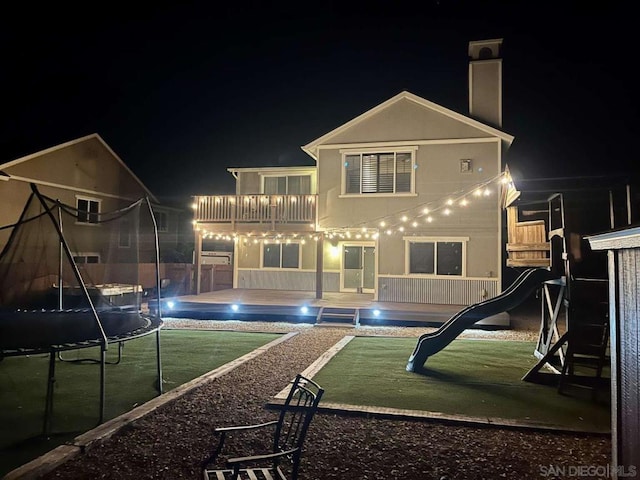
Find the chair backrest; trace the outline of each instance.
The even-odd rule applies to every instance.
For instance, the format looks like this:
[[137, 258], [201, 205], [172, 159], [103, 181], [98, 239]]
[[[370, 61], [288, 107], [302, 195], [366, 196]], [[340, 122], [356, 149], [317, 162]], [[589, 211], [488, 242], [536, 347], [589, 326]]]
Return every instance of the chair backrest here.
[[324, 391], [317, 383], [298, 374], [293, 382], [288, 395], [280, 413], [274, 439], [274, 451], [284, 451], [294, 449], [299, 449], [292, 455], [293, 471], [296, 472], [303, 443], [310, 423], [318, 408], [319, 403]]

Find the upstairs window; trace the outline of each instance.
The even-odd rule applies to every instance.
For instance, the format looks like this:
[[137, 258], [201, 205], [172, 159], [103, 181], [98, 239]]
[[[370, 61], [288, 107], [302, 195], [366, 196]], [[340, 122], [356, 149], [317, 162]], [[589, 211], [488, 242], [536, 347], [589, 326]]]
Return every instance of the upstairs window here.
[[128, 219], [122, 218], [119, 223], [118, 242], [118, 248], [129, 248], [131, 245], [131, 227], [130, 223]]
[[95, 199], [85, 198], [77, 198], [77, 223], [96, 223], [99, 221], [100, 207], [100, 201]]
[[156, 222], [158, 232], [168, 232], [168, 220], [167, 213], [165, 212], [154, 212], [154, 214]]
[[278, 194], [283, 195], [288, 194], [292, 195], [299, 194], [311, 194], [311, 175], [289, 175], [287, 176], [264, 176], [264, 194]]
[[436, 275], [455, 276], [465, 276], [466, 246], [467, 238], [448, 238], [444, 239], [432, 238], [412, 237], [409, 239], [405, 237], [406, 247], [406, 274]]
[[284, 269], [289, 268], [297, 269], [300, 268], [300, 247], [298, 243], [276, 244], [270, 244], [263, 244], [263, 268], [280, 268]]
[[361, 153], [349, 153], [343, 155], [343, 166], [344, 194], [393, 194], [412, 193], [414, 166], [413, 151], [387, 151], [389, 152]]
[[74, 253], [73, 256], [74, 261], [79, 265], [88, 264], [95, 264], [100, 263], [100, 255], [97, 253]]

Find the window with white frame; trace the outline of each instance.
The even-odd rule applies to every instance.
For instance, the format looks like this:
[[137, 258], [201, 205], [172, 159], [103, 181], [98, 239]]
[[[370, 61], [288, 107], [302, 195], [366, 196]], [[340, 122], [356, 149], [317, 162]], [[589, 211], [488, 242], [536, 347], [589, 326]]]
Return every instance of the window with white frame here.
[[119, 223], [118, 240], [118, 248], [129, 248], [131, 245], [131, 225], [128, 219], [122, 218]]
[[165, 212], [157, 211], [159, 212], [154, 212], [158, 232], [167, 232], [168, 230], [168, 217], [166, 212]]
[[358, 153], [343, 153], [343, 164], [344, 194], [392, 194], [413, 193], [414, 157], [415, 149], [394, 151]]
[[283, 176], [264, 176], [263, 190], [264, 194], [288, 194], [292, 195], [299, 194], [311, 194], [311, 175], [285, 175]]
[[406, 265], [405, 270], [407, 274], [435, 275], [452, 276], [466, 276], [466, 271], [465, 267], [466, 259], [466, 246], [468, 239], [467, 237], [443, 238], [412, 237], [410, 238], [405, 238], [405, 245]]
[[300, 268], [300, 245], [297, 243], [286, 243], [282, 244], [274, 243], [265, 243], [263, 246], [263, 268], [280, 268], [285, 269], [287, 268], [296, 269]]
[[76, 264], [80, 265], [85, 264], [95, 264], [100, 263], [100, 255], [97, 253], [74, 253], [73, 258]]
[[100, 200], [90, 198], [82, 197], [77, 197], [77, 204], [76, 202], [77, 210], [77, 223], [96, 223], [99, 221], [100, 207]]

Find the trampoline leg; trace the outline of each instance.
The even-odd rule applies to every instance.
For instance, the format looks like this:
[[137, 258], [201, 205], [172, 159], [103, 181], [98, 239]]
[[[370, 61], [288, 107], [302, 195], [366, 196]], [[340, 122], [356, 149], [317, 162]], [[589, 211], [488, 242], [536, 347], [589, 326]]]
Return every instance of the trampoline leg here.
[[48, 434], [51, 430], [51, 419], [53, 412], [53, 401], [55, 377], [55, 365], [56, 355], [54, 351], [50, 351], [49, 360], [48, 376], [46, 397], [43, 427], [43, 434]]
[[100, 360], [100, 403], [99, 424], [103, 423], [105, 414], [105, 376], [106, 354], [106, 344], [101, 345]]
[[159, 328], [156, 332], [156, 339], [157, 361], [157, 391], [160, 396], [163, 392], [162, 369], [161, 360], [160, 337], [160, 331]]

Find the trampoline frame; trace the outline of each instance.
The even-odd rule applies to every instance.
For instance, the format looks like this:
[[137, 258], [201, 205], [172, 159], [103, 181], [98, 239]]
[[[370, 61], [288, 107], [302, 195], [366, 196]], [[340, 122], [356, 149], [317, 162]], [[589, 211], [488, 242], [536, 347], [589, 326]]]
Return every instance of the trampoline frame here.
[[[28, 198], [20, 218], [14, 227], [28, 220], [25, 216], [30, 202], [37, 198], [56, 230], [60, 243], [60, 253], [59, 288], [62, 288], [62, 255], [66, 256], [72, 268], [73, 273], [89, 306], [92, 315], [95, 320], [102, 338], [59, 344], [53, 344], [46, 347], [0, 349], [0, 358], [40, 354], [49, 354], [49, 360], [42, 434], [46, 435], [50, 433], [53, 413], [56, 357], [63, 351], [75, 350], [100, 346], [100, 358], [96, 363], [100, 363], [100, 381], [99, 424], [104, 422], [106, 401], [105, 394], [105, 388], [106, 352], [109, 344], [118, 343], [120, 356], [123, 342], [156, 333], [156, 367], [157, 375], [156, 390], [160, 396], [163, 392], [160, 335], [162, 324], [161, 298], [158, 294], [155, 315], [144, 315], [139, 311], [139, 315], [149, 320], [149, 325], [122, 334], [107, 336], [101, 322], [97, 311], [63, 233], [61, 213], [57, 222], [52, 212], [53, 208], [48, 206], [43, 195], [39, 192], [36, 185], [31, 183], [32, 194]], [[156, 273], [155, 277], [156, 289], [160, 293], [159, 245], [157, 224], [149, 198], [145, 197], [137, 202], [145, 202], [153, 225]], [[14, 228], [2, 254], [12, 242], [15, 232]], [[49, 199], [60, 211], [62, 205], [61, 201]], [[62, 293], [59, 297], [59, 313], [62, 312]], [[29, 312], [16, 312], [16, 315], [25, 315]]]

